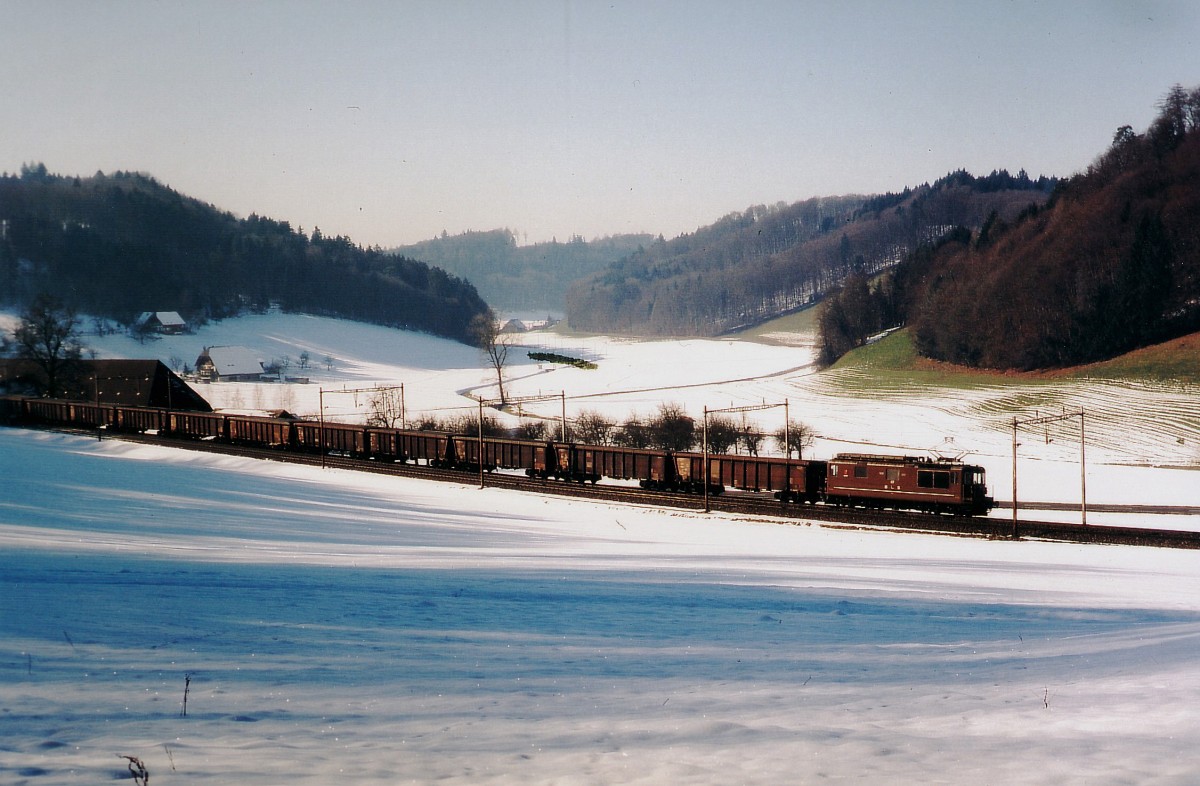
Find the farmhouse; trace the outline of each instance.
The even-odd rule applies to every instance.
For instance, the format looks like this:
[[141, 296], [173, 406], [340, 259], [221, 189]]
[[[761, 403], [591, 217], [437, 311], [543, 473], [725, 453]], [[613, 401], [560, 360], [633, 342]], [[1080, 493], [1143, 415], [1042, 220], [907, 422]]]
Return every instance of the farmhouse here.
[[176, 311], [157, 311], [155, 312], [144, 312], [135, 320], [134, 329], [141, 333], [154, 332], [166, 335], [175, 335], [187, 332], [188, 325]]
[[195, 366], [197, 375], [201, 380], [209, 382], [258, 381], [264, 373], [263, 361], [250, 349], [237, 346], [212, 346], [205, 348], [197, 360]]

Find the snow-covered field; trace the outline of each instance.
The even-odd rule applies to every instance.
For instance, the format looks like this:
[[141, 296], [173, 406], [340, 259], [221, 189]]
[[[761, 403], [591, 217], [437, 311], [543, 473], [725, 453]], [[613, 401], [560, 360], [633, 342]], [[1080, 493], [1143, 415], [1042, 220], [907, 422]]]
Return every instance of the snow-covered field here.
[[[377, 477], [53, 434], [0, 431], [0, 783], [104, 783], [128, 774], [124, 755], [141, 758], [155, 783], [813, 783], [835, 779], [877, 783], [1196, 783], [1200, 775], [1193, 742], [1200, 736], [1200, 554], [1187, 551], [1015, 542], [861, 531], [534, 497], [465, 485]], [[598, 371], [515, 366], [513, 393], [566, 392], [569, 411], [650, 412], [665, 399], [699, 410], [788, 398], [791, 414], [819, 430], [818, 455], [864, 443], [918, 452], [950, 437], [988, 467], [998, 497], [1005, 498], [1010, 391], [882, 391], [809, 372], [807, 349], [736, 342], [630, 342], [542, 336], [542, 346], [599, 361]], [[204, 344], [249, 345], [269, 357], [309, 351], [311, 385], [200, 385], [198, 391], [219, 405], [316, 411], [322, 387], [328, 416], [350, 415], [355, 396], [335, 389], [404, 382], [411, 411], [451, 410], [457, 392], [491, 383], [475, 351], [447, 342], [326, 320], [278, 315], [227, 321], [187, 336], [139, 345], [121, 337], [90, 341], [104, 355], [194, 359]], [[1089, 500], [1198, 505], [1195, 470], [1154, 468], [1154, 464], [1195, 465], [1188, 413], [1163, 410], [1154, 428], [1179, 435], [1151, 446], [1100, 417], [1088, 433]], [[1078, 491], [1077, 445], [1066, 434], [1022, 436], [1022, 495], [1052, 500], [1060, 475]], [[1134, 389], [1119, 406], [1134, 414], [1176, 399], [1186, 411], [1187, 392]], [[1047, 392], [1072, 407], [1085, 386]]]
[[[1189, 388], [1095, 381], [1008, 385], [984, 382], [972, 389], [932, 387], [896, 389], [855, 371], [815, 374], [812, 335], [775, 336], [773, 345], [736, 340], [641, 341], [538, 332], [524, 335], [525, 346], [512, 349], [506, 383], [508, 396], [549, 398], [522, 405], [525, 413], [558, 423], [565, 393], [568, 419], [590, 409], [620, 421], [631, 413], [652, 416], [662, 402], [680, 403], [698, 420], [705, 410], [788, 403], [788, 416], [808, 424], [819, 436], [810, 455], [826, 458], [840, 451], [960, 455], [987, 468], [992, 494], [999, 500], [1012, 500], [1012, 418], [1085, 409], [1088, 503], [1200, 506], [1200, 391]], [[290, 374], [309, 378], [309, 384], [197, 384], [198, 391], [217, 407], [255, 410], [284, 409], [315, 418], [323, 401], [326, 419], [363, 420], [369, 395], [339, 391], [404, 384], [406, 409], [410, 416], [476, 414], [476, 401], [463, 394], [495, 398], [495, 378], [475, 349], [450, 341], [354, 323], [299, 315], [273, 314], [216, 322], [192, 334], [139, 343], [123, 335], [85, 338], [101, 357], [151, 357], [193, 365], [205, 345], [249, 346], [266, 361], [291, 358]], [[1023, 504], [1041, 502], [1078, 504], [1082, 497], [1078, 419], [1019, 434], [1018, 498]], [[1199, 516], [1135, 516], [1089, 512], [1088, 523], [1181, 528], [1200, 528]], [[528, 360], [529, 348], [594, 360], [600, 367], [591, 371]], [[780, 407], [742, 414], [770, 432], [783, 427], [784, 409]], [[1080, 513], [1036, 511], [1026, 517], [1078, 521]], [[297, 359], [307, 351], [310, 367], [301, 370]]]

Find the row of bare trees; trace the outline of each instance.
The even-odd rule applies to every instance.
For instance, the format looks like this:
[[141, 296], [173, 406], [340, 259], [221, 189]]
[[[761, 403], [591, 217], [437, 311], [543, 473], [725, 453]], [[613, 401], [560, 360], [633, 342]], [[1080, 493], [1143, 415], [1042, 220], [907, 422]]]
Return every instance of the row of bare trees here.
[[[568, 438], [582, 444], [678, 451], [698, 450], [703, 447], [703, 424], [690, 417], [679, 403], [663, 403], [652, 416], [633, 414], [620, 421], [593, 410], [584, 410], [567, 423]], [[773, 431], [763, 431], [756, 423], [722, 414], [713, 414], [708, 419], [708, 450], [714, 453], [743, 453], [757, 456], [769, 439], [778, 451], [802, 458], [815, 439], [814, 431], [805, 424], [795, 420]], [[506, 428], [490, 412], [483, 415], [482, 434], [492, 437], [509, 437], [532, 440], [561, 439], [561, 422], [557, 419], [524, 419], [514, 428]], [[445, 417], [426, 414], [417, 418], [412, 425], [415, 429], [459, 434], [474, 435], [480, 432], [479, 415], [464, 413]]]

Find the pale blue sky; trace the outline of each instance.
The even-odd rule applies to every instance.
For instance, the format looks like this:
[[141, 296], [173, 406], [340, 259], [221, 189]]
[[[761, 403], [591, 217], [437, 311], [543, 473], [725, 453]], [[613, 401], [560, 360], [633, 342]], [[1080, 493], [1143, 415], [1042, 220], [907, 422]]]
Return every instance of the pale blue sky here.
[[1189, 0], [1142, 2], [685, 2], [549, 0], [538, 2], [247, 2], [228, 0], [181, 2], [0, 0], [0, 170], [15, 172], [25, 162], [43, 161], [54, 173], [143, 170], [180, 191], [244, 216], [252, 212], [384, 247], [470, 230], [510, 227], [529, 241], [641, 231], [672, 237], [751, 205], [828, 195], [901, 190], [962, 167], [981, 175], [997, 168], [1066, 176], [1087, 166], [1125, 123], [1143, 131], [1171, 84], [1200, 85], [1200, 3]]

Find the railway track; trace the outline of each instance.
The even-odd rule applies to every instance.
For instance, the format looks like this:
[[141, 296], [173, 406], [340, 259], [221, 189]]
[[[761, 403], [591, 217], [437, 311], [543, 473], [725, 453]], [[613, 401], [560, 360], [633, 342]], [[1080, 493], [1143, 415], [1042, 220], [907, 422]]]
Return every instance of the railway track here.
[[[976, 517], [925, 514], [816, 505], [785, 504], [762, 495], [735, 492], [708, 498], [709, 510], [755, 517], [812, 521], [834, 526], [945, 534], [996, 539], [1032, 539], [1067, 542], [1200, 549], [1200, 532], [1021, 520], [1015, 526], [1011, 520]], [[339, 456], [289, 452], [206, 441], [171, 439], [147, 434], [119, 433], [108, 438], [266, 460], [478, 485], [479, 473], [437, 469], [411, 464], [387, 463]], [[668, 509], [704, 510], [706, 500], [697, 495], [652, 491], [630, 486], [533, 479], [499, 472], [483, 474], [483, 486], [578, 498], [635, 504]], [[73, 431], [91, 436], [97, 432]], [[1119, 506], [1127, 512], [1132, 506]]]

